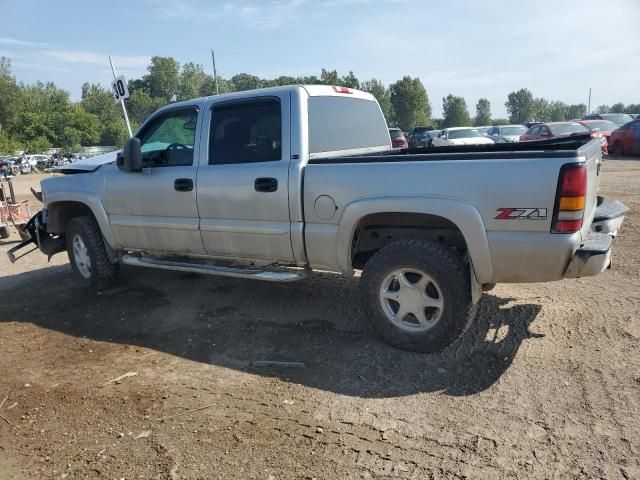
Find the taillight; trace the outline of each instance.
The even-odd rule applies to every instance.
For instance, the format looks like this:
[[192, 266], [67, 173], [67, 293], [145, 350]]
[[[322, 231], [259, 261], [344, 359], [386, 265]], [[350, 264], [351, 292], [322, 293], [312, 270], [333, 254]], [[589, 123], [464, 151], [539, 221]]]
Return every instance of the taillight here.
[[351, 94], [353, 93], [352, 89], [351, 89], [347, 87], [337, 86], [333, 86], [333, 88], [336, 93]]
[[551, 233], [573, 233], [579, 231], [582, 225], [583, 218], [586, 199], [587, 181], [587, 176], [585, 164], [566, 164], [561, 168], [559, 177]]

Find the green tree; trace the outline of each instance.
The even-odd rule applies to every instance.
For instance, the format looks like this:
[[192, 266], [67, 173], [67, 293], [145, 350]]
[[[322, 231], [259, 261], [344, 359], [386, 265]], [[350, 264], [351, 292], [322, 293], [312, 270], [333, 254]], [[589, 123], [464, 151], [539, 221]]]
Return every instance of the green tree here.
[[183, 65], [181, 74], [180, 75], [180, 81], [177, 96], [178, 100], [184, 100], [196, 98], [202, 95], [203, 88], [210, 76], [205, 73], [201, 65], [195, 64], [190, 62]]
[[568, 106], [564, 103], [560, 101], [552, 101], [549, 105], [549, 116], [548, 121], [562, 121], [566, 120], [567, 116]]
[[640, 104], [628, 104], [626, 107], [625, 112], [628, 113], [636, 113], [640, 114]]
[[320, 80], [322, 84], [329, 85], [340, 85], [340, 79], [336, 70], [332, 70], [330, 71], [323, 68], [321, 72]]
[[598, 114], [602, 114], [609, 113], [610, 111], [610, 107], [607, 105], [601, 105], [597, 107], [596, 112]]
[[389, 89], [386, 88], [382, 82], [376, 79], [372, 79], [367, 81], [362, 82], [361, 87], [362, 90], [371, 94], [376, 98], [388, 123], [392, 125], [393, 121], [391, 114], [391, 102]]
[[549, 101], [543, 98], [535, 98], [533, 102], [533, 119], [537, 121], [546, 122], [550, 120], [550, 105]]
[[444, 115], [443, 122], [443, 128], [453, 127], [470, 126], [471, 122], [470, 115], [467, 108], [466, 103], [463, 97], [454, 96], [450, 94], [448, 96], [443, 98], [443, 111]]
[[135, 90], [130, 93], [130, 97], [125, 101], [130, 118], [133, 123], [141, 124], [149, 115], [162, 106], [168, 103], [164, 98], [154, 98], [147, 92], [143, 90]]
[[167, 103], [171, 101], [174, 95], [178, 95], [180, 86], [180, 65], [178, 61], [171, 57], [165, 57], [155, 56], [151, 58], [151, 63], [147, 68], [149, 73], [142, 78], [143, 82], [147, 85], [151, 97], [161, 98]]
[[496, 118], [498, 119], [493, 119], [492, 124], [493, 125], [497, 126], [502, 125], [509, 125], [510, 123], [509, 119], [503, 118]]
[[20, 145], [18, 141], [10, 136], [7, 132], [0, 128], [0, 155], [14, 155], [15, 151], [19, 149]]
[[532, 93], [528, 89], [524, 88], [516, 92], [512, 92], [508, 95], [508, 99], [505, 105], [507, 111], [510, 117], [510, 121], [514, 124], [520, 124], [532, 120], [535, 113], [534, 100]]
[[587, 106], [584, 104], [577, 104], [575, 105], [569, 105], [567, 115], [567, 120], [578, 119], [582, 119], [587, 113]]
[[625, 113], [625, 106], [623, 103], [619, 102], [612, 105], [608, 113]]
[[0, 128], [11, 129], [14, 125], [20, 109], [21, 97], [21, 91], [17, 84], [15, 79], [11, 74], [11, 65], [10, 60], [6, 57], [2, 56], [0, 59]]
[[474, 121], [474, 126], [485, 126], [491, 124], [491, 116], [490, 103], [488, 99], [484, 98], [480, 98], [476, 105], [476, 115]]
[[251, 90], [265, 87], [264, 86], [264, 81], [255, 75], [251, 75], [246, 73], [242, 73], [233, 76], [230, 80], [231, 86], [232, 84], [233, 91], [240, 91]]
[[51, 142], [45, 137], [37, 137], [26, 142], [22, 145], [22, 149], [30, 153], [41, 153], [46, 151], [52, 147]]
[[390, 93], [390, 101], [392, 108], [394, 121], [401, 129], [406, 131], [417, 125], [427, 125], [431, 115], [431, 107], [427, 93], [422, 83], [419, 78], [413, 78], [405, 75], [402, 79], [390, 85], [389, 89]]
[[339, 84], [343, 86], [356, 89], [360, 89], [360, 82], [358, 78], [356, 77], [352, 71], [350, 71], [348, 75], [345, 76], [341, 79]]

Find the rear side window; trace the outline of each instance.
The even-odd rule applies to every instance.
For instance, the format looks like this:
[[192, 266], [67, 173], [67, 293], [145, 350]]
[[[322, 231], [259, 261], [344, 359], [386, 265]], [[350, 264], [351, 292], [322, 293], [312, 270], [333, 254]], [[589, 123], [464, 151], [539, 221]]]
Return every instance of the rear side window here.
[[268, 98], [254, 101], [237, 103], [223, 104], [213, 107], [210, 136], [209, 155], [209, 164], [231, 164], [264, 162], [281, 160], [282, 152], [282, 122], [281, 105], [279, 100]]
[[309, 148], [311, 154], [374, 147], [390, 147], [390, 140], [386, 122], [382, 113], [376, 102], [357, 98], [323, 96], [325, 97], [312, 97], [308, 99], [309, 131]]

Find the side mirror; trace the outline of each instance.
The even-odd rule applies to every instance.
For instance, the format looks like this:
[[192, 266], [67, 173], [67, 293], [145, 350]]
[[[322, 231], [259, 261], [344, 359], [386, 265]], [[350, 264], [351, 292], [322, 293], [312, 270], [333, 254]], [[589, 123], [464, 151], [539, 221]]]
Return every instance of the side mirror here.
[[142, 171], [142, 156], [140, 143], [140, 139], [136, 138], [129, 138], [125, 143], [122, 152], [118, 153], [116, 163], [119, 169], [126, 172], [138, 172]]

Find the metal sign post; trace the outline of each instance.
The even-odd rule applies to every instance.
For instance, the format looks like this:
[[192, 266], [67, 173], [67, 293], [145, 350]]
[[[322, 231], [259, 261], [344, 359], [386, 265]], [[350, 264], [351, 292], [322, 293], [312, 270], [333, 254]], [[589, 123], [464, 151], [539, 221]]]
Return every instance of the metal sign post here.
[[126, 123], [129, 135], [129, 137], [132, 137], [132, 132], [129, 119], [125, 105], [124, 100], [129, 97], [129, 93], [123, 76], [118, 77], [111, 56], [109, 56], [109, 60], [113, 74], [114, 78], [113, 86], [115, 99], [121, 103], [121, 105]]
[[214, 79], [216, 91], [216, 95], [220, 94], [219, 93], [218, 82], [217, 77], [217, 73], [216, 68], [214, 51], [215, 50], [211, 49], [212, 60], [213, 66]]

